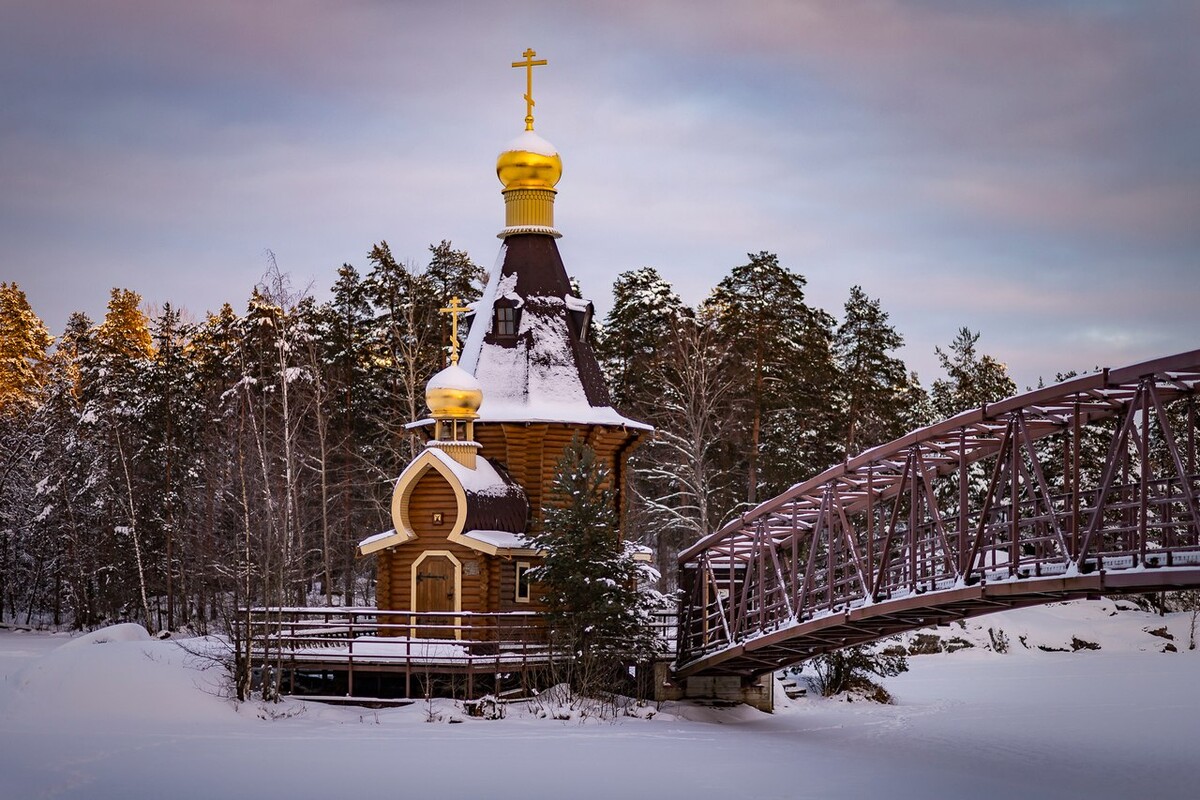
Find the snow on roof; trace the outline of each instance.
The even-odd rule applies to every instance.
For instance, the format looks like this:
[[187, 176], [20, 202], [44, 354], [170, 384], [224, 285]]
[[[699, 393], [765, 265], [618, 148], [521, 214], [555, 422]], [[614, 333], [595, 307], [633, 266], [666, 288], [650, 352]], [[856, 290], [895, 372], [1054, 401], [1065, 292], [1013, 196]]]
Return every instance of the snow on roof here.
[[389, 529], [389, 530], [369, 536], [358, 543], [358, 548], [368, 547], [375, 543], [389, 538], [395, 535], [396, 531], [393, 529]]
[[564, 297], [567, 308], [572, 311], [576, 311], [587, 312], [592, 306], [591, 301], [576, 297], [573, 295], [568, 295]]
[[639, 430], [653, 430], [652, 426], [625, 417], [611, 407], [594, 407], [585, 402], [567, 403], [507, 403], [496, 400], [489, 405], [485, 399], [485, 406], [481, 407], [479, 421], [484, 422], [527, 422], [602, 425], [622, 427]]
[[[460, 366], [475, 376], [484, 391], [478, 422], [540, 422], [621, 426], [639, 430], [652, 430], [652, 426], [626, 418], [608, 404], [594, 405], [582, 380], [579, 349], [588, 347], [572, 341], [568, 317], [569, 311], [586, 311], [591, 303], [569, 295], [546, 294], [547, 270], [559, 271], [562, 267], [546, 262], [544, 254], [519, 249], [513, 259], [521, 263], [506, 265], [510, 246], [503, 244], [482, 296], [475, 306], [479, 311], [470, 329], [460, 358]], [[491, 310], [502, 297], [522, 308], [516, 341], [503, 344], [485, 340], [493, 324]], [[542, 279], [529, 282], [540, 287], [538, 293], [522, 297], [517, 291], [522, 269]]]
[[481, 341], [474, 365], [475, 376], [483, 387], [484, 397], [478, 413], [480, 421], [532, 421], [614, 425], [649, 430], [651, 426], [628, 419], [608, 405], [592, 406], [583, 385], [565, 321], [566, 300], [559, 297], [526, 298], [526, 312], [521, 315], [516, 346], [506, 347]]
[[530, 544], [522, 534], [495, 530], [469, 530], [461, 534], [466, 538], [471, 539], [498, 549], [513, 550], [530, 550]]
[[[497, 259], [490, 273], [488, 281], [480, 298], [473, 306], [477, 310], [484, 310], [484, 315], [477, 315], [469, 330], [461, 352], [459, 365], [469, 372], [475, 373], [476, 362], [479, 356], [484, 337], [490, 328], [491, 324], [488, 314], [493, 307], [499, 290], [508, 244], [504, 243], [500, 247]], [[508, 290], [512, 291], [515, 286], [515, 274]]]
[[[591, 348], [582, 335], [578, 313], [590, 315], [592, 303], [571, 295], [570, 283], [553, 238], [535, 235], [516, 235], [504, 241], [480, 299], [472, 305], [476, 311], [460, 356], [460, 366], [478, 380], [484, 393], [477, 422], [531, 422], [610, 426], [645, 431], [654, 430], [650, 425], [627, 418], [612, 407], [605, 382]], [[502, 297], [518, 308], [516, 336], [493, 337], [494, 309]], [[429, 423], [419, 420], [408, 427], [420, 427]]]
[[474, 470], [462, 464], [438, 447], [436, 442], [432, 442], [427, 445], [427, 450], [451, 471], [468, 494], [502, 496], [509, 494], [512, 484], [499, 474], [491, 463], [486, 458], [476, 458]]

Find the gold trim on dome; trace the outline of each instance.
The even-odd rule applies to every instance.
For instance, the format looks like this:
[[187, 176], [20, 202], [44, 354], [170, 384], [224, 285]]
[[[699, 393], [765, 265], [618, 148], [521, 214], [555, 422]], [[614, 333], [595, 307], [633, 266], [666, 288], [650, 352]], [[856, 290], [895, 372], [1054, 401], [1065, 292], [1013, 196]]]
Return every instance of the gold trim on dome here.
[[504, 228], [497, 234], [497, 238], [504, 239], [510, 236], [521, 234], [531, 234], [548, 235], [556, 239], [562, 238], [562, 234], [556, 229], [551, 227], [526, 225], [524, 226], [512, 226]]
[[532, 227], [554, 229], [554, 203], [555, 191], [551, 189], [516, 188], [504, 190], [506, 228]]

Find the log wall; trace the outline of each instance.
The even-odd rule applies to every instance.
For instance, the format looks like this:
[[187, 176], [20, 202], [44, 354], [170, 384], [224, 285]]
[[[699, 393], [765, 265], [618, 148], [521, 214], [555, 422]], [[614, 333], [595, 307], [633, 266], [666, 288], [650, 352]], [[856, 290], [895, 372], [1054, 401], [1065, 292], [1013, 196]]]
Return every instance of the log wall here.
[[[377, 606], [385, 610], [411, 610], [412, 600], [412, 565], [427, 550], [449, 551], [461, 564], [461, 610], [481, 612], [543, 611], [535, 584], [531, 603], [516, 602], [516, 562], [521, 561], [535, 565], [538, 559], [527, 557], [492, 557], [446, 539], [457, 519], [457, 502], [451, 485], [435, 470], [429, 470], [413, 485], [408, 502], [408, 522], [417, 537], [406, 544], [377, 553]], [[504, 466], [525, 489], [531, 508], [530, 533], [542, 530], [543, 510], [556, 476], [557, 465], [575, 435], [590, 445], [610, 471], [610, 487], [617, 482], [614, 498], [624, 536], [624, 500], [622, 488], [625, 461], [639, 433], [620, 428], [540, 423], [476, 424], [474, 437], [483, 446], [480, 455]], [[433, 524], [433, 513], [442, 513], [442, 524]]]
[[[379, 582], [377, 589], [377, 603], [380, 608], [410, 611], [412, 600], [412, 565], [427, 550], [449, 551], [461, 563], [461, 611], [485, 611], [490, 575], [483, 561], [486, 556], [464, 546], [449, 542], [446, 537], [453, 528], [457, 519], [457, 502], [453, 489], [443, 476], [431, 468], [413, 486], [408, 503], [408, 521], [417, 538], [403, 545], [380, 553]], [[434, 513], [442, 513], [442, 524], [434, 524]]]
[[[524, 487], [531, 507], [531, 533], [542, 529], [544, 507], [555, 479], [557, 466], [573, 437], [578, 436], [595, 450], [598, 458], [609, 468], [611, 482], [620, 480], [624, 469], [624, 462], [637, 433], [626, 429], [601, 426], [578, 426], [542, 423], [510, 423], [475, 425], [475, 438], [483, 447], [481, 455], [505, 466], [515, 480]], [[623, 523], [623, 487], [618, 486], [614, 498]]]

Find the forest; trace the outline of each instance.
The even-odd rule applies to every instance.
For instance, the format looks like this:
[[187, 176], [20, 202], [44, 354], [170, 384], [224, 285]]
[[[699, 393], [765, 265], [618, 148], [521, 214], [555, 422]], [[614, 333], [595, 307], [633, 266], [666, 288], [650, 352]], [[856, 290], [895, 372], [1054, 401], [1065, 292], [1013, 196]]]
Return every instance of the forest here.
[[[169, 303], [148, 312], [134, 289], [114, 288], [102, 321], [73, 313], [60, 336], [52, 337], [16, 283], [0, 283], [0, 621], [85, 628], [118, 621], [138, 621], [152, 631], [221, 629], [232, 610], [247, 603], [356, 605], [372, 603], [371, 561], [354, 556], [358, 540], [390, 527], [389, 499], [395, 476], [423, 444], [404, 425], [424, 416], [424, 383], [449, 357], [450, 323], [438, 310], [453, 297], [477, 300], [487, 276], [466, 254], [444, 241], [431, 246], [426, 265], [397, 262], [385, 241], [370, 248], [365, 271], [343, 264], [325, 302], [296, 290], [273, 260], [240, 313], [230, 303], [196, 321]], [[766, 251], [733, 268], [697, 307], [688, 307], [656, 269], [647, 267], [617, 275], [611, 312], [589, 332], [616, 406], [623, 414], [655, 425], [656, 435], [630, 458], [628, 511], [631, 534], [654, 549], [668, 590], [678, 550], [747, 508], [838, 461], [924, 424], [1016, 392], [1003, 364], [978, 350], [979, 334], [965, 327], [937, 354], [945, 374], [925, 387], [896, 354], [904, 341], [877, 300], [855, 286], [836, 316], [805, 301], [806, 279]]]

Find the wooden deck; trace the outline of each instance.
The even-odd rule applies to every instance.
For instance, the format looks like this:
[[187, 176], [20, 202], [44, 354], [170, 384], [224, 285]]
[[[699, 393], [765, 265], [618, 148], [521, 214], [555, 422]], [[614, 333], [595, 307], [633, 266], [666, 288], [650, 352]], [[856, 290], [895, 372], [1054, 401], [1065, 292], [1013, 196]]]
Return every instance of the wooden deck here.
[[235, 633], [239, 642], [249, 641], [250, 658], [256, 670], [279, 669], [284, 692], [302, 694], [315, 685], [329, 695], [331, 686], [348, 697], [355, 697], [365, 681], [379, 698], [391, 693], [412, 698], [415, 687], [424, 693], [433, 682], [453, 685], [466, 697], [474, 697], [479, 689], [497, 692], [525, 691], [543, 681], [554, 665], [567, 662], [568, 654], [554, 652], [543, 616], [530, 612], [484, 614], [463, 612], [455, 614], [381, 611], [373, 608], [284, 607], [251, 609], [240, 611]]

